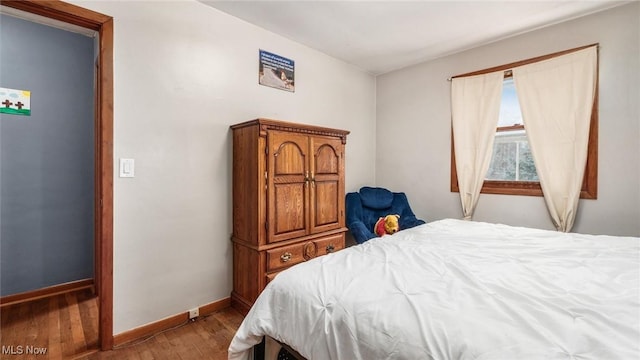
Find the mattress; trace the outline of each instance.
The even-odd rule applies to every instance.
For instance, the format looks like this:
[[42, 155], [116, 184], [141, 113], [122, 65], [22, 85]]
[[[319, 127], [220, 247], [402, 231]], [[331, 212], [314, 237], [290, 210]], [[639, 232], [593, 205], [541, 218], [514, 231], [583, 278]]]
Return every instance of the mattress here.
[[243, 321], [229, 347], [229, 359], [249, 359], [252, 347], [267, 336], [289, 345], [307, 359], [493, 359], [640, 359], [640, 238], [574, 234], [478, 222], [446, 219], [412, 228], [297, 265], [279, 274], [263, 291]]

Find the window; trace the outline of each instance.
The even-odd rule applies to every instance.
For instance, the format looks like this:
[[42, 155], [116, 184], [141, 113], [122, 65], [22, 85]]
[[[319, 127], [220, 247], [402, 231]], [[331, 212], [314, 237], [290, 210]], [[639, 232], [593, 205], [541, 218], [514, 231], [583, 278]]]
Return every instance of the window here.
[[538, 181], [538, 177], [526, 134], [523, 122], [514, 82], [512, 77], [505, 77], [503, 87], [499, 119], [495, 136], [491, 163], [488, 171], [484, 180], [507, 181]]
[[[475, 75], [497, 71], [505, 70], [501, 108], [497, 126], [491, 163], [480, 193], [517, 195], [542, 196], [542, 192], [533, 161], [519, 107], [515, 85], [508, 69], [566, 54], [587, 47], [582, 47], [514, 63], [466, 74], [460, 76]], [[580, 198], [597, 199], [597, 152], [598, 126], [598, 88], [596, 84], [596, 93], [592, 110], [589, 139], [587, 163]], [[453, 144], [454, 139], [452, 134], [451, 161], [451, 192], [458, 192], [458, 185]]]

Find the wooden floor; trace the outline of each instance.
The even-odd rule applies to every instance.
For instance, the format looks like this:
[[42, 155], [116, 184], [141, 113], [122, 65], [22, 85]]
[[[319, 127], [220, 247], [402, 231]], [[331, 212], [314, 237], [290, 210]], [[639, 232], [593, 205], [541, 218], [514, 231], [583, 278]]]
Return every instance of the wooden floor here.
[[[5, 306], [0, 309], [0, 343], [2, 347], [0, 354], [0, 359], [62, 359], [97, 348], [98, 332], [98, 311], [96, 297], [88, 289], [82, 291], [60, 295], [18, 304]], [[39, 352], [45, 352], [45, 356], [35, 354]]]
[[[227, 349], [233, 336], [243, 319], [241, 314], [230, 308], [215, 312], [183, 325], [110, 351], [98, 352], [98, 316], [97, 299], [88, 291], [65, 294], [21, 304], [6, 306], [0, 309], [0, 343], [2, 347], [0, 359], [84, 359], [88, 360], [111, 359], [227, 359]], [[39, 351], [47, 354], [35, 355]]]

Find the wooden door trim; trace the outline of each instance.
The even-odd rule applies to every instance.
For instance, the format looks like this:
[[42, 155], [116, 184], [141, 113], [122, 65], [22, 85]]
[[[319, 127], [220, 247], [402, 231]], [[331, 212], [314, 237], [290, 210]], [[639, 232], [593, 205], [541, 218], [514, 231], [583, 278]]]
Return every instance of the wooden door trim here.
[[98, 61], [100, 65], [96, 85], [97, 99], [95, 152], [96, 169], [100, 170], [95, 175], [96, 194], [100, 197], [95, 199], [98, 210], [95, 215], [95, 223], [97, 227], [95, 243], [99, 273], [95, 274], [99, 297], [99, 342], [101, 350], [109, 350], [113, 348], [113, 191], [113, 18], [100, 13], [60, 1], [24, 0], [19, 1], [7, 0], [1, 0], [0, 4], [9, 7], [94, 30], [99, 33], [99, 48]]

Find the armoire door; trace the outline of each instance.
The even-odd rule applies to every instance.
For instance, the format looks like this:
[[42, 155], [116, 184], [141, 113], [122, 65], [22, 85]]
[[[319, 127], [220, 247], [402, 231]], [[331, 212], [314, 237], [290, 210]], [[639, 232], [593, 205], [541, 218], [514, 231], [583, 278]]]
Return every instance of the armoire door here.
[[267, 157], [268, 165], [267, 181], [268, 187], [267, 207], [268, 211], [267, 224], [268, 244], [297, 237], [307, 235], [309, 226], [309, 207], [307, 203], [309, 187], [309, 161], [308, 157], [309, 143], [308, 136], [296, 133], [276, 131], [269, 131], [268, 136], [268, 153]]
[[320, 136], [310, 136], [310, 169], [311, 173], [310, 195], [310, 233], [316, 233], [344, 227], [344, 186], [344, 146], [340, 139]]

